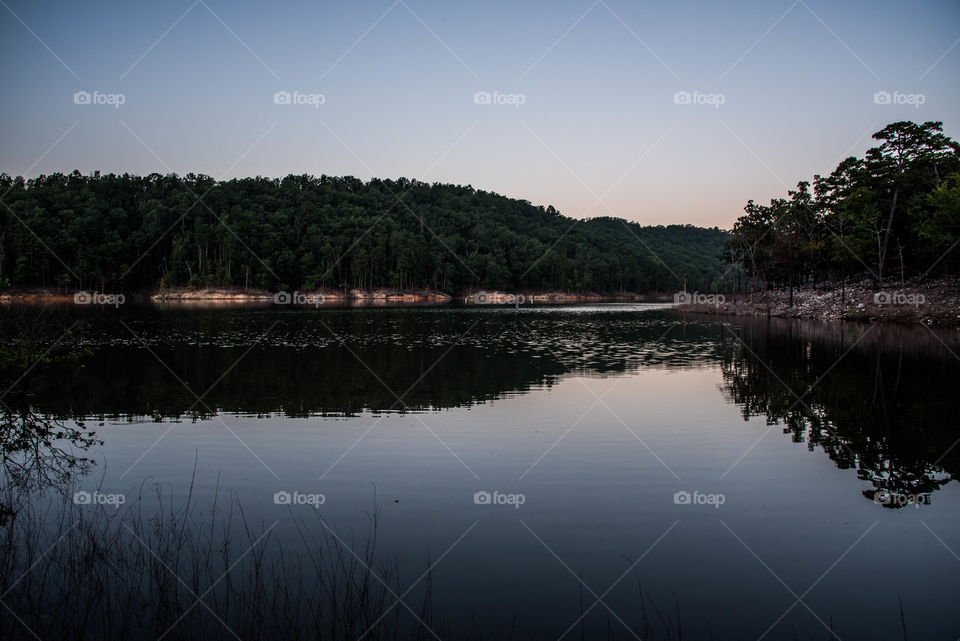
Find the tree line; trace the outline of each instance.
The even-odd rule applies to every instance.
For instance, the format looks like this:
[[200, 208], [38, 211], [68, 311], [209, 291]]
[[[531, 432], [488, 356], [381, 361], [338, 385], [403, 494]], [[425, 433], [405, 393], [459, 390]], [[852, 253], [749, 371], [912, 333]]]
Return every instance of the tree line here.
[[815, 175], [812, 181], [799, 182], [796, 190], [788, 190], [788, 197], [772, 199], [767, 206], [749, 200], [724, 249], [724, 261], [743, 278], [738, 282], [742, 289], [801, 286], [829, 282], [844, 282], [851, 277], [869, 277], [876, 286], [910, 279], [956, 274], [960, 259], [960, 144], [943, 134], [941, 121], [892, 123], [872, 135], [879, 144], [869, 149], [862, 158], [850, 157], [842, 161], [828, 176]]
[[572, 219], [553, 209], [466, 186], [375, 178], [365, 182], [353, 177], [290, 175], [280, 179], [260, 177], [218, 181], [204, 175], [82, 174], [77, 171], [28, 179], [0, 174], [0, 281], [6, 287], [140, 291], [177, 287], [226, 286], [310, 290], [321, 288], [429, 288], [452, 293], [478, 288], [620, 292], [675, 291], [684, 285], [702, 291], [718, 288], [725, 231], [684, 225], [646, 226], [616, 218]]

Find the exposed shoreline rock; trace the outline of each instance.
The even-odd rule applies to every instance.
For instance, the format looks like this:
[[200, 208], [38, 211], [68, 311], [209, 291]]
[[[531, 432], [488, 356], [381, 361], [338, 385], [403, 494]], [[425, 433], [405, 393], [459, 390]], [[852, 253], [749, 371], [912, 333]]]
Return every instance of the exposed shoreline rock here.
[[[298, 303], [302, 300], [309, 304], [316, 302], [366, 301], [371, 302], [448, 302], [452, 300], [451, 296], [442, 292], [424, 289], [399, 290], [388, 288], [378, 288], [371, 290], [354, 289], [346, 291], [329, 288], [306, 291], [274, 292], [263, 289], [253, 289], [222, 287], [180, 288], [125, 296], [125, 300], [163, 302], [283, 303]], [[54, 291], [46, 289], [0, 291], [0, 303], [77, 303], [77, 297], [89, 297], [91, 291]]]
[[202, 288], [200, 289], [176, 289], [158, 292], [149, 296], [150, 301], [230, 301], [235, 302], [258, 301], [273, 301], [274, 294], [266, 290], [254, 289], [210, 288]]
[[74, 293], [54, 292], [46, 290], [32, 290], [28, 291], [17, 291], [0, 293], [0, 303], [10, 303], [14, 302], [21, 303], [37, 304], [50, 303], [70, 303], [74, 302]]
[[442, 292], [423, 289], [399, 290], [389, 288], [340, 290], [329, 288], [318, 289], [307, 291], [286, 291], [272, 292], [265, 290], [236, 290], [228, 288], [208, 288], [197, 290], [176, 290], [156, 293], [150, 296], [150, 300], [167, 302], [192, 300], [196, 301], [275, 302], [281, 304], [321, 304], [329, 302], [360, 301], [387, 302], [446, 302], [451, 300], [450, 296]]
[[577, 293], [558, 291], [521, 291], [516, 293], [499, 290], [484, 290], [480, 289], [463, 294], [458, 297], [461, 302], [471, 304], [490, 304], [559, 303], [588, 302], [632, 301], [641, 302], [661, 302], [661, 298], [631, 292], [616, 294], [601, 294], [593, 292]]
[[[575, 293], [560, 291], [525, 291], [514, 293], [497, 290], [476, 290], [454, 296], [436, 290], [383, 288], [350, 290], [323, 288], [307, 291], [272, 292], [264, 289], [223, 287], [178, 288], [153, 292], [127, 295], [124, 300], [163, 303], [183, 303], [266, 304], [270, 303], [315, 305], [319, 304], [352, 302], [367, 303], [446, 303], [455, 301], [468, 304], [563, 303], [634, 301], [641, 302], [664, 302], [663, 297], [630, 292], [615, 294], [602, 294], [594, 292]], [[76, 295], [90, 295], [89, 291], [54, 291], [46, 289], [0, 291], [0, 303], [14, 302], [35, 304], [58, 303], [74, 303]]]
[[677, 309], [686, 313], [741, 316], [763, 316], [820, 320], [846, 320], [866, 322], [886, 322], [960, 328], [960, 279], [941, 279], [922, 283], [908, 283], [902, 286], [893, 286], [877, 289], [867, 280], [852, 284], [794, 290], [792, 306], [789, 291], [781, 290], [722, 296], [718, 295], [709, 303], [680, 304]]

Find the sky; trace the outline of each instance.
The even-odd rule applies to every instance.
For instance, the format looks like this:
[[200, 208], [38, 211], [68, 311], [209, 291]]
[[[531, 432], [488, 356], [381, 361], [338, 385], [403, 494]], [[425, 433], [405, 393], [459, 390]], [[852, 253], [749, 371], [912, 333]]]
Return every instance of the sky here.
[[553, 207], [571, 217], [617, 216], [647, 224], [691, 224], [730, 228], [748, 199], [764, 202], [872, 146], [871, 134], [890, 122], [942, 120], [946, 134], [960, 139], [960, 4], [954, 0], [838, 2], [820, 0], [629, 2], [623, 0], [442, 2], [431, 0], [328, 2], [194, 0], [155, 2], [0, 0], [0, 51], [4, 92], [0, 107], [0, 172], [30, 177], [53, 172], [203, 173], [218, 178], [302, 174], [415, 179], [467, 185]]

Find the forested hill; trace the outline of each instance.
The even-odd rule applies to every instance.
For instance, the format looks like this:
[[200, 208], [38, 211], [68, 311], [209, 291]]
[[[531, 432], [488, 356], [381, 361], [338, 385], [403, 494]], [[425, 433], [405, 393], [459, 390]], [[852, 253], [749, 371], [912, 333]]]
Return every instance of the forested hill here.
[[723, 230], [674, 225], [649, 227], [609, 217], [578, 221], [554, 210], [467, 186], [426, 183], [404, 179], [362, 181], [352, 177], [291, 175], [281, 179], [249, 178], [218, 182], [204, 175], [82, 175], [76, 172], [28, 179], [0, 176], [0, 283], [4, 286], [140, 291], [168, 287], [213, 285], [308, 290], [320, 287], [353, 288], [432, 288], [452, 293], [482, 287], [517, 291], [554, 289], [617, 292], [676, 291], [686, 278], [688, 289], [704, 291], [717, 286], [721, 271], [719, 259], [728, 236]]

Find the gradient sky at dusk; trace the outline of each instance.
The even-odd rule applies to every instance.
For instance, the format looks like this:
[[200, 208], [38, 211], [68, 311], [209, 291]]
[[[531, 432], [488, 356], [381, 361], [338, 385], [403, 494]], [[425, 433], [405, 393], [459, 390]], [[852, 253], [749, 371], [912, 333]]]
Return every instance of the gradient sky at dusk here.
[[[765, 201], [815, 173], [828, 173], [839, 159], [871, 147], [870, 134], [893, 120], [943, 120], [946, 134], [960, 139], [960, 4], [954, 0], [827, 2], [820, 0], [732, 2], [445, 2], [417, 0], [370, 2], [60, 2], [2, 0], [0, 8], [0, 48], [5, 92], [0, 111], [0, 171], [15, 175], [71, 171], [207, 173], [217, 178], [297, 173], [414, 178], [464, 184], [555, 207], [571, 217], [615, 215], [649, 224], [731, 225], [748, 199]], [[124, 94], [123, 106], [73, 104], [76, 91]], [[274, 104], [277, 90], [324, 95], [322, 106]], [[523, 105], [474, 103], [477, 91], [522, 96]], [[674, 103], [678, 92], [722, 95], [723, 105]], [[923, 104], [875, 104], [877, 91], [922, 96]]]

